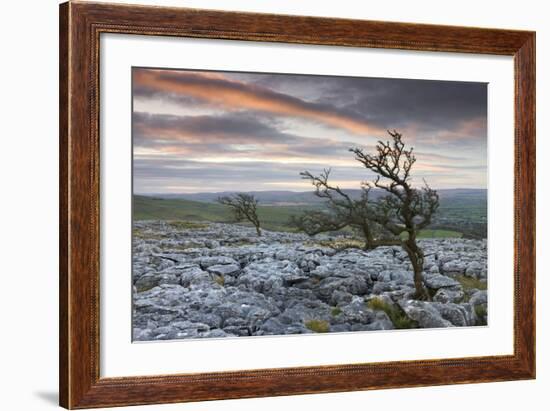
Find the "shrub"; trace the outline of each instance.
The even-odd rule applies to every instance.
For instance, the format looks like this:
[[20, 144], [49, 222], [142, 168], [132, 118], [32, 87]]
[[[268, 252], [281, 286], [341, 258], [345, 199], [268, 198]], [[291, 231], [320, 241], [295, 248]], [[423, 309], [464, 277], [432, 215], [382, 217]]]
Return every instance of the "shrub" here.
[[330, 331], [330, 328], [329, 323], [323, 320], [310, 320], [305, 322], [305, 326], [312, 331], [318, 333], [325, 333]]
[[417, 328], [418, 324], [413, 320], [408, 317], [405, 313], [396, 306], [390, 304], [379, 298], [375, 297], [368, 301], [367, 306], [371, 309], [375, 310], [384, 311], [388, 316], [392, 322], [396, 329], [406, 329]]
[[337, 316], [341, 314], [342, 312], [342, 310], [338, 307], [333, 307], [331, 311], [331, 313], [333, 316]]

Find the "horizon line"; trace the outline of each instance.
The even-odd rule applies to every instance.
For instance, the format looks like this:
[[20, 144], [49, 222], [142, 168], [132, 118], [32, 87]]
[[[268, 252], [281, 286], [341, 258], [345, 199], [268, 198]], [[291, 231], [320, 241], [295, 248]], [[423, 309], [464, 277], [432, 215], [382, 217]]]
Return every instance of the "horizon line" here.
[[[281, 192], [304, 193], [313, 193], [315, 190], [296, 190], [288, 189], [286, 190], [280, 189], [278, 190], [231, 190], [209, 191], [180, 192], [133, 192], [132, 195], [175, 195], [198, 194], [206, 194], [229, 193], [235, 193], [240, 192], [245, 193], [256, 192], [260, 193], [264, 192]], [[438, 190], [488, 190], [488, 187], [460, 187], [456, 188], [431, 188], [437, 191]], [[360, 191], [360, 188], [343, 188], [343, 190], [351, 190]], [[374, 188], [375, 190], [381, 188]]]

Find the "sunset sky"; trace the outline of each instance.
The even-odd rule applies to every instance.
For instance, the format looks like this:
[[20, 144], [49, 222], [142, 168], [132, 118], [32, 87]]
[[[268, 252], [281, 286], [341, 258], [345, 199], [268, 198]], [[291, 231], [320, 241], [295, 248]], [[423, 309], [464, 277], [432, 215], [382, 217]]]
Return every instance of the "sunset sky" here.
[[413, 146], [417, 159], [413, 174], [413, 184], [421, 184], [424, 177], [433, 188], [486, 188], [487, 85], [483, 83], [449, 82], [417, 80], [364, 78], [152, 69], [133, 68], [133, 118], [134, 192], [140, 194], [280, 190], [305, 191], [312, 189], [308, 182], [300, 179], [299, 172], [305, 170], [317, 173], [331, 166], [333, 183], [345, 188], [359, 188], [359, 183], [373, 177], [347, 150], [353, 146], [372, 151], [378, 139], [388, 139], [387, 129], [395, 129], [403, 134], [404, 143]]

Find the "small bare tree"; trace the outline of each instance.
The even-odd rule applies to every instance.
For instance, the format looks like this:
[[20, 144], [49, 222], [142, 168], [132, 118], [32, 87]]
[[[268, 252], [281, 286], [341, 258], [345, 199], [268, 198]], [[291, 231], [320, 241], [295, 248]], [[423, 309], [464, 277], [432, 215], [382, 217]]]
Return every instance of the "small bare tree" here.
[[245, 219], [252, 223], [256, 230], [258, 236], [261, 236], [260, 221], [257, 214], [257, 210], [258, 200], [253, 195], [244, 193], [237, 193], [230, 196], [223, 196], [216, 199], [219, 203], [230, 207], [232, 210], [236, 221], [241, 221]]
[[383, 235], [383, 227], [371, 218], [374, 212], [373, 205], [369, 197], [370, 187], [366, 185], [362, 186], [360, 198], [353, 198], [339, 187], [329, 183], [330, 169], [326, 169], [317, 177], [306, 171], [300, 173], [303, 179], [310, 180], [315, 189], [314, 194], [318, 197], [326, 200], [327, 210], [318, 210], [308, 211], [298, 216], [291, 216], [291, 224], [310, 235], [331, 231], [337, 231], [347, 227], [351, 227], [360, 233], [365, 241], [363, 248], [367, 250], [383, 245], [398, 245], [396, 241]]
[[[393, 141], [379, 141], [376, 147], [376, 154], [369, 154], [358, 148], [349, 149], [355, 154], [355, 159], [377, 175], [375, 182], [362, 182], [361, 187], [361, 195], [359, 199], [353, 199], [339, 187], [331, 185], [328, 180], [330, 171], [326, 170], [317, 177], [306, 171], [301, 173], [302, 178], [309, 179], [315, 188], [316, 195], [327, 200], [328, 210], [308, 212], [293, 220], [296, 226], [311, 235], [323, 232], [337, 230], [347, 226], [358, 228], [365, 240], [364, 249], [371, 249], [385, 245], [399, 245], [405, 250], [413, 268], [416, 298], [423, 299], [430, 298], [423, 284], [422, 275], [424, 263], [424, 254], [417, 242], [418, 233], [430, 224], [433, 216], [439, 205], [439, 198], [437, 192], [429, 187], [425, 181], [423, 188], [413, 188], [410, 183], [412, 168], [416, 161], [412, 148], [406, 150], [401, 133], [388, 131]], [[387, 194], [376, 201], [370, 199], [369, 194], [372, 187], [382, 190]]]

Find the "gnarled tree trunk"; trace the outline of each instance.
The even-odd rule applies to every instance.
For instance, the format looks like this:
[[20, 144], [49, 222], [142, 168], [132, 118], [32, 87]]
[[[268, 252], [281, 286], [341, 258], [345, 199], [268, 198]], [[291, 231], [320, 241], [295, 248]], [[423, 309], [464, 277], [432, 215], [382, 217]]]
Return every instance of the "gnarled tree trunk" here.
[[413, 268], [414, 278], [414, 283], [416, 292], [415, 295], [415, 299], [423, 300], [427, 301], [431, 300], [430, 295], [424, 285], [423, 280], [424, 254], [422, 250], [418, 246], [414, 237], [402, 242], [402, 247], [406, 252], [408, 256]]

